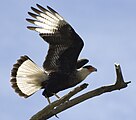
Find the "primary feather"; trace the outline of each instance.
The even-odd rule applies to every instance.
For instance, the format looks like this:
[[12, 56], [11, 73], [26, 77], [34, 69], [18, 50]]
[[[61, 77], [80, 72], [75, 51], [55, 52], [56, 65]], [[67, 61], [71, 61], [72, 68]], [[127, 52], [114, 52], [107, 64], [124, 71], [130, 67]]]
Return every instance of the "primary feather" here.
[[44, 88], [43, 95], [48, 98], [60, 91], [72, 87], [76, 85], [82, 81], [92, 72], [96, 71], [96, 68], [93, 67], [89, 65], [88, 66], [84, 66], [88, 61], [88, 59], [82, 59], [78, 60], [79, 55], [84, 45], [83, 41], [80, 37], [74, 30], [69, 23], [68, 23], [54, 10], [51, 7], [47, 6], [47, 9], [37, 4], [37, 8], [31, 7], [31, 8], [33, 12], [28, 12], [28, 14], [33, 18], [31, 19], [25, 19], [29, 22], [35, 25], [36, 26], [28, 26], [27, 28], [34, 31], [38, 32], [41, 37], [49, 44], [49, 47], [47, 55], [43, 64], [43, 69], [41, 68], [37, 65], [27, 56], [22, 56], [18, 61], [17, 59], [17, 63], [13, 65], [13, 68], [11, 72], [11, 80], [12, 86], [19, 95], [24, 97], [28, 97], [40, 89]]
[[33, 30], [39, 32], [40, 36], [49, 44], [49, 48], [48, 53], [43, 64], [44, 69], [47, 71], [65, 70], [67, 72], [74, 70], [76, 67], [76, 63], [81, 50], [84, 44], [82, 40], [70, 25], [54, 10], [50, 7], [48, 6], [47, 8], [49, 9], [46, 9], [41, 6], [37, 4], [38, 9], [31, 7], [34, 13], [29, 12], [27, 13], [35, 19], [25, 19], [29, 22], [36, 25], [35, 27], [31, 26], [28, 26], [28, 29]]

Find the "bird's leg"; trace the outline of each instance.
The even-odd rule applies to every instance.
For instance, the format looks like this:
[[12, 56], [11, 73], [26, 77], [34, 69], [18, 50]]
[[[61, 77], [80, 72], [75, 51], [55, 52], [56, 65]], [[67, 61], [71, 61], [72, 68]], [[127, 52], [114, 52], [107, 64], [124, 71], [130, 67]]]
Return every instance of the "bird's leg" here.
[[57, 118], [59, 118], [56, 113], [55, 116]]
[[54, 94], [59, 100], [60, 98], [55, 92]]
[[[51, 102], [48, 96], [47, 99], [47, 100], [50, 105], [51, 103]], [[55, 116], [57, 118], [59, 118], [56, 113]], [[58, 95], [58, 97], [59, 97], [59, 96]]]
[[47, 100], [50, 105], [51, 103], [51, 102], [48, 96], [47, 99]]

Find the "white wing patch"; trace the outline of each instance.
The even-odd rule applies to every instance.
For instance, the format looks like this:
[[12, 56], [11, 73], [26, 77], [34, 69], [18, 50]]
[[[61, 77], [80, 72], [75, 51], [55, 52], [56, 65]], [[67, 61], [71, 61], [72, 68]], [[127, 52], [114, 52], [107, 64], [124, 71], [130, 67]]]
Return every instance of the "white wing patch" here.
[[41, 10], [39, 10], [35, 8], [31, 7], [32, 9], [36, 14], [29, 12], [27, 13], [34, 18], [35, 18], [35, 20], [29, 19], [25, 19], [29, 22], [37, 26], [37, 27], [28, 26], [28, 29], [37, 31], [37, 32], [41, 33], [50, 34], [54, 34], [59, 28], [61, 26], [68, 23], [66, 23], [66, 22], [59, 14], [49, 7], [48, 6], [49, 10], [48, 10], [37, 4], [37, 7]]
[[[46, 23], [51, 26], [56, 26], [57, 27], [56, 23], [53, 19], [53, 22], [52, 19], [49, 17], [48, 16], [44, 17], [36, 16], [36, 19], [44, 23]], [[54, 22], [55, 22], [55, 23], [54, 24]]]

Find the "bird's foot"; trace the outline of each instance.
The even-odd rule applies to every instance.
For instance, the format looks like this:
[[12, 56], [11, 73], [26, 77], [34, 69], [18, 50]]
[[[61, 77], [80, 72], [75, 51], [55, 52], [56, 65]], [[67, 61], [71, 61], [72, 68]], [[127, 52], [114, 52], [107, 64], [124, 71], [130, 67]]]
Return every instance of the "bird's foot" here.
[[59, 99], [60, 99], [60, 95], [59, 97], [55, 92], [54, 95]]

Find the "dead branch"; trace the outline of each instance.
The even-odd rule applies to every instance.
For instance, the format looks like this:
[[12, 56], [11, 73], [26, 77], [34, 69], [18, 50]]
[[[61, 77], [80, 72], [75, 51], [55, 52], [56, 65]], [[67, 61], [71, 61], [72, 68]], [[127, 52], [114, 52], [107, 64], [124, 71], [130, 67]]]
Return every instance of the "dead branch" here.
[[63, 103], [67, 101], [69, 101], [70, 98], [74, 95], [86, 88], [86, 87], [89, 85], [85, 83], [75, 88], [67, 94], [63, 96], [63, 97], [58, 100], [55, 101], [48, 105], [42, 110], [40, 111], [31, 118], [30, 120], [42, 120], [42, 117], [48, 115], [50, 112], [51, 111], [56, 107]]
[[84, 101], [93, 97], [98, 96], [104, 93], [109, 92], [116, 90], [119, 90], [124, 88], [128, 86], [127, 85], [132, 81], [126, 82], [124, 81], [120, 65], [119, 64], [115, 64], [116, 76], [116, 80], [115, 84], [101, 87], [94, 90], [88, 92], [77, 97], [70, 100], [69, 100], [72, 96], [76, 94], [87, 87], [89, 85], [87, 84], [81, 84], [83, 85], [77, 87], [73, 90], [67, 94], [63, 96], [63, 97], [47, 106], [43, 109], [34, 115], [30, 120], [44, 120], [48, 119], [53, 116], [71, 107]]

